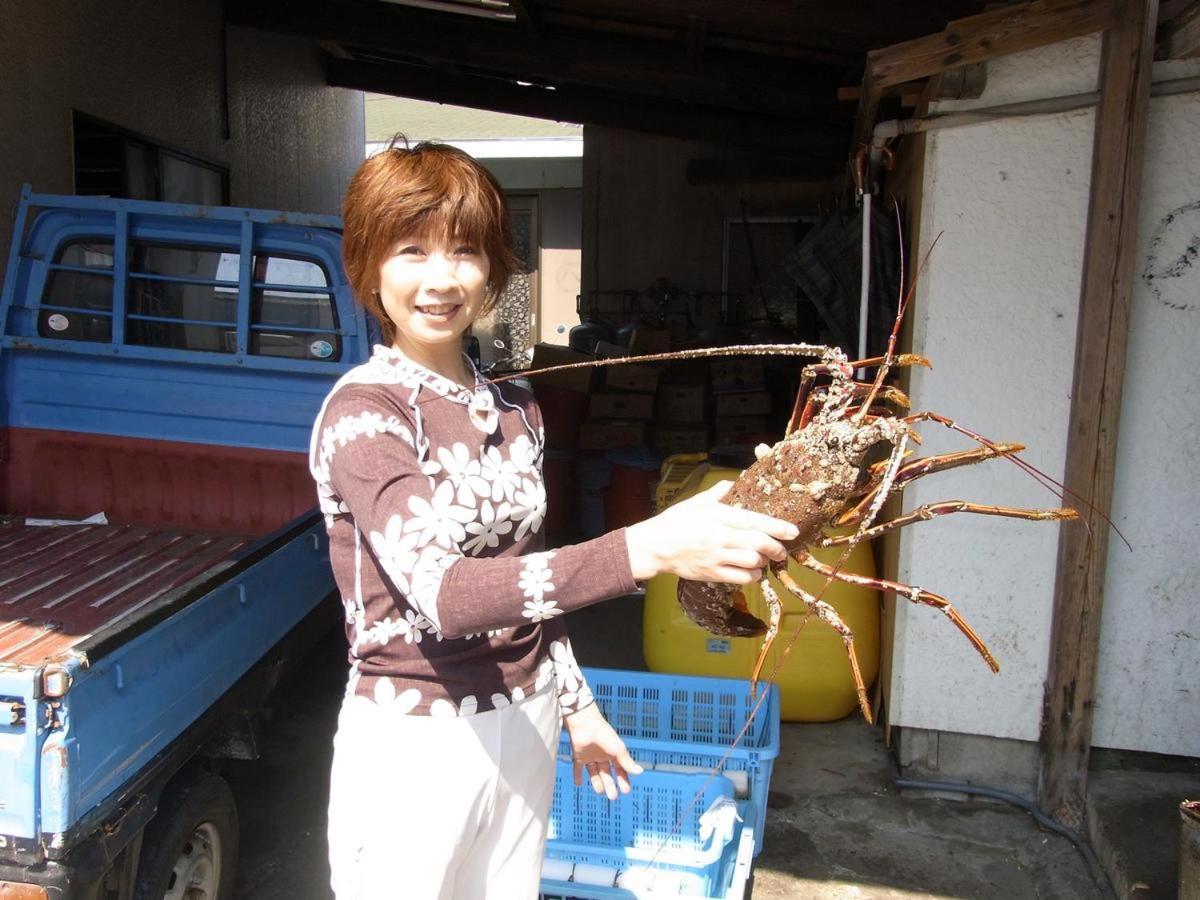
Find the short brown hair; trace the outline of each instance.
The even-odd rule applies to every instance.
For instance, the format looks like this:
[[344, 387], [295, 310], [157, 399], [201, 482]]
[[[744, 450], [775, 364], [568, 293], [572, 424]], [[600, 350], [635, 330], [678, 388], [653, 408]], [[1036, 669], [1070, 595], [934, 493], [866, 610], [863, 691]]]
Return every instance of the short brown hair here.
[[513, 275], [519, 268], [506, 201], [495, 177], [467, 153], [448, 145], [423, 141], [410, 148], [402, 138], [395, 139], [387, 149], [365, 160], [350, 181], [343, 203], [343, 261], [348, 278], [359, 302], [380, 321], [384, 342], [391, 345], [396, 329], [384, 310], [378, 294], [380, 269], [396, 240], [407, 234], [440, 232], [471, 243], [486, 252], [490, 265], [486, 299], [480, 313], [489, 312]]

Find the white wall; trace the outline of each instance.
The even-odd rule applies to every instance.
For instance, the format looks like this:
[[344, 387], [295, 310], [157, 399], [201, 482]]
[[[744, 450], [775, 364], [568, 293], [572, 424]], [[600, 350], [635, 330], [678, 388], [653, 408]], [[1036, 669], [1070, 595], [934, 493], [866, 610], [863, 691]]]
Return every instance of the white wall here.
[[[72, 109], [91, 115], [159, 142], [229, 166], [232, 203], [309, 212], [337, 213], [343, 188], [362, 157], [364, 128], [361, 93], [325, 86], [321, 52], [309, 42], [231, 26], [227, 40], [230, 138], [223, 138], [221, 117], [222, 47], [221, 3], [180, 0], [125, 0], [118, 8], [96, 2], [51, 1], [5, 5], [0, 21], [0, 208], [6, 212], [14, 205], [21, 182], [30, 182], [39, 192], [72, 192]], [[0, 246], [8, 248], [10, 218], [0, 214]]]
[[539, 270], [538, 340], [567, 346], [570, 328], [580, 323], [575, 304], [581, 287], [582, 196], [581, 190], [548, 190], [539, 193], [540, 243]]
[[1136, 276], [1118, 447], [1113, 519], [1134, 547], [1131, 553], [1111, 534], [1101, 632], [1101, 661], [1093, 737], [1095, 745], [1194, 756], [1200, 755], [1200, 475], [1200, 370], [1196, 367], [1200, 339], [1200, 93], [1153, 99], [1148, 141], [1152, 156], [1143, 181]]
[[[1026, 458], [1058, 480], [1063, 476], [1095, 113], [1086, 111], [1007, 120], [933, 133], [928, 138], [922, 205], [922, 248], [943, 233], [919, 287], [913, 313], [913, 350], [932, 357], [935, 369], [913, 373], [912, 392], [917, 407], [943, 413], [994, 439], [1027, 443]], [[1139, 280], [1134, 302], [1114, 518], [1136, 547], [1133, 554], [1111, 545], [1094, 743], [1171, 753], [1198, 752], [1196, 683], [1200, 668], [1200, 618], [1195, 601], [1197, 565], [1188, 551], [1200, 538], [1195, 509], [1200, 481], [1187, 468], [1195, 452], [1183, 437], [1200, 423], [1200, 405], [1180, 397], [1195, 377], [1185, 362], [1197, 339], [1197, 271], [1155, 284], [1189, 309], [1169, 309]], [[1046, 673], [1059, 525], [961, 515], [906, 529], [900, 543], [898, 577], [949, 597], [1002, 662], [1002, 673], [995, 677], [947, 620], [930, 609], [900, 604], [890, 696], [893, 725], [1036, 741]], [[1200, 198], [1200, 169], [1187, 143], [1200, 140], [1198, 96], [1153, 100], [1137, 272], [1144, 271], [1150, 233], [1170, 210]], [[1094, 90], [1100, 42], [1092, 36], [990, 63], [987, 90], [979, 100], [942, 105], [944, 111]], [[949, 497], [1012, 506], [1053, 506], [1056, 498], [1009, 464], [994, 462], [921, 480], [906, 492], [905, 509]], [[1163, 245], [1178, 258], [1189, 238], [1195, 247], [1200, 224], [1181, 215]], [[922, 455], [970, 445], [935, 426], [924, 426]], [[1185, 73], [1176, 65], [1156, 68], [1156, 79]]]

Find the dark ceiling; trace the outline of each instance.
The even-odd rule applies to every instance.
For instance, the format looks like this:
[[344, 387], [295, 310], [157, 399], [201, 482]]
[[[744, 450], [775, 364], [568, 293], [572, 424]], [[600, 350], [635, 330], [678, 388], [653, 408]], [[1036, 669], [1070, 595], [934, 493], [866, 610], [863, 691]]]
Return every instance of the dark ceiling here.
[[486, 109], [719, 142], [788, 157], [794, 164], [839, 165], [848, 150], [856, 103], [837, 99], [837, 88], [859, 84], [867, 51], [942, 30], [948, 21], [980, 12], [984, 0], [397, 0], [239, 0], [226, 6], [229, 23], [307, 37], [321, 44], [328, 56], [328, 81], [334, 85]]

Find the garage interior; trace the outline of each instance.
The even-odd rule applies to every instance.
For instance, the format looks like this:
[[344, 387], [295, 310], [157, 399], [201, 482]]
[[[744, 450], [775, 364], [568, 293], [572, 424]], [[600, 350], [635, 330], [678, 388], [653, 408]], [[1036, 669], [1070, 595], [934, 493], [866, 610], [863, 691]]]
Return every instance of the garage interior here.
[[[961, 545], [940, 532], [875, 541], [873, 564], [881, 576], [938, 589], [984, 622], [1007, 666], [997, 682], [947, 621], [883, 597], [871, 700], [881, 724], [869, 727], [855, 712], [837, 721], [785, 723], [753, 897], [1172, 896], [1177, 880], [1178, 800], [1200, 794], [1194, 681], [1198, 653], [1183, 639], [1147, 636], [1145, 658], [1168, 659], [1139, 688], [1181, 705], [1155, 714], [1186, 723], [1129, 736], [1117, 720], [1137, 699], [1111, 685], [1139, 665], [1121, 661], [1114, 615], [1147, 618], [1124, 604], [1152, 603], [1166, 633], [1195, 631], [1195, 568], [1188, 555], [1167, 589], [1141, 573], [1173, 564], [1137, 540], [1139, 481], [1122, 475], [1147, 464], [1127, 394], [1149, 411], [1164, 401], [1140, 374], [1158, 359], [1139, 326], [1138, 298], [1156, 289], [1144, 248], [1199, 197], [1200, 171], [1168, 148], [1200, 137], [1197, 95], [1200, 7], [1196, 0], [870, 3], [571, 0], [250, 0], [201, 6], [137, 4], [130, 29], [110, 43], [136, 54], [140, 21], [158, 40], [197, 43], [183, 21], [196, 27], [210, 101], [192, 123], [124, 111], [140, 91], [117, 84], [109, 100], [66, 100], [79, 122], [112, 123], [225, 166], [222, 203], [332, 213], [361, 153], [361, 91], [583, 124], [578, 317], [563, 334], [536, 322], [525, 340], [481, 341], [484, 357], [531, 356], [533, 369], [598, 353], [647, 353], [732, 343], [834, 343], [867, 356], [882, 351], [899, 294], [944, 228], [946, 234], [924, 270], [899, 346], [935, 357], [933, 372], [903, 372], [899, 382], [918, 404], [976, 424], [993, 438], [1028, 440], [1038, 465], [1088, 501], [1085, 529], [1021, 523], [990, 531], [963, 525]], [[567, 543], [623, 522], [586, 507], [579, 456], [657, 475], [663, 457], [775, 440], [788, 420], [800, 364], [782, 358], [718, 366], [688, 364], [603, 376], [531, 378], [563, 441], [555, 540]], [[229, 764], [244, 815], [240, 894], [252, 899], [328, 897], [323, 826], [329, 747], [345, 670], [340, 633], [314, 651], [303, 680], [288, 681], [269, 711], [276, 725], [259, 761]], [[643, 669], [643, 597], [633, 595], [573, 614], [570, 624], [583, 665]], [[1056, 505], [1054, 492], [982, 468], [905, 498], [904, 507], [959, 496], [1037, 508]], [[28, 162], [16, 150], [9, 160], [16, 181], [70, 179], [70, 159]], [[1022, 809], [953, 788], [998, 786], [1078, 838], [1085, 852]], [[864, 204], [872, 238], [868, 334], [858, 332]], [[1138, 204], [1143, 166], [1171, 185], [1148, 227]], [[39, 117], [33, 77], [19, 79], [2, 122]], [[1035, 260], [1041, 224], [1072, 234], [1059, 261]], [[1024, 115], [1049, 124], [1008, 147], [997, 134]], [[1143, 556], [1129, 564], [1111, 530], [1115, 522]], [[1022, 323], [1035, 301], [1041, 280], [1061, 293]], [[1165, 469], [1186, 484], [1186, 453], [1170, 451]], [[931, 116], [977, 115], [938, 135]], [[647, 476], [627, 514], [651, 510]], [[1171, 339], [1182, 357], [1195, 329], [1189, 320]], [[1175, 421], [1194, 428], [1198, 410], [1181, 399]], [[1077, 98], [1056, 108], [1005, 109], [1050, 98]], [[1045, 158], [1057, 181], [1022, 179]], [[1028, 281], [1019, 250], [999, 251], [1006, 239], [1031, 252]], [[242, 102], [244, 85], [271, 86], [263, 98]], [[30, 46], [57, 40], [39, 25]], [[815, 265], [836, 248], [841, 268]], [[945, 788], [896, 786], [896, 776]], [[1026, 206], [1004, 205], [1019, 190]], [[1179, 544], [1196, 531], [1180, 524]]]
[[[927, 3], [847, 9], [821, 4], [753, 5], [512, 2], [508, 4], [456, 4], [246, 5], [231, 20], [322, 41], [330, 84], [585, 124], [580, 312], [584, 339], [634, 346], [642, 352], [702, 344], [789, 340], [854, 344], [835, 313], [806, 301], [780, 262], [819, 223], [856, 215], [855, 179], [884, 187], [902, 206], [911, 260], [930, 243], [921, 233], [924, 138], [899, 141], [889, 174], [870, 164], [855, 172], [854, 153], [882, 119], [920, 119], [931, 111], [967, 107], [987, 90], [989, 61], [1105, 31], [1115, 41], [1114, 15], [1131, 17], [1124, 52], [1146, 40], [1132, 5], [1038, 3], [1019, 6]], [[659, 398], [653, 436], [637, 420], [584, 419], [576, 440], [583, 452], [650, 443], [659, 454], [769, 439], [786, 421], [795, 368], [773, 360], [749, 373], [723, 370], [719, 377], [748, 380], [770, 397], [714, 393], [717, 422], [673, 428]], [[1009, 754], [992, 769], [976, 760], [957, 773], [950, 757], [981, 750], [973, 741], [897, 724], [884, 731], [908, 773], [965, 776], [979, 784], [994, 775], [1080, 829], [1088, 758], [1071, 749], [1072, 738], [1046, 726], [1033, 784]], [[1097, 650], [1056, 623], [1058, 665], [1046, 694], [1084, 678]], [[869, 352], [877, 352], [894, 304], [897, 260], [874, 258], [873, 313]], [[583, 635], [617, 634], [641, 616], [638, 600], [577, 613]], [[1186, 58], [1180, 42], [1189, 9], [1165, 4], [1142, 14], [1156, 17], [1159, 57]], [[1134, 70], [1109, 65], [1110, 81], [1099, 86], [1117, 108], [1136, 94]], [[1087, 450], [1066, 449], [1078, 472], [1066, 480], [1093, 501], [1105, 495], [1103, 479], [1079, 482]], [[1076, 696], [1061, 713], [1071, 736], [1086, 726], [1089, 702]], [[663, 369], [661, 387], [687, 403], [690, 374]], [[622, 375], [600, 393], [620, 411], [633, 402], [612, 384], [647, 388]], [[885, 614], [881, 684], [887, 684], [895, 611]], [[1095, 172], [1138, 156], [1135, 138], [1113, 160], [1097, 149]], [[1082, 614], [1079, 597], [1059, 602], [1055, 623], [1073, 621]], [[895, 572], [898, 548], [884, 540], [876, 550], [884, 572]], [[1113, 410], [1079, 403], [1068, 414], [1083, 419], [1113, 415]], [[638, 667], [644, 660], [623, 644], [609, 664]], [[1110, 302], [1093, 288], [1083, 292], [1098, 311]], [[595, 411], [597, 380], [570, 385], [585, 388]], [[1135, 135], [1125, 115], [1107, 127]], [[884, 215], [876, 240], [886, 245], [890, 220]], [[543, 406], [562, 399], [542, 384]], [[1120, 191], [1106, 201], [1121, 216]], [[725, 419], [723, 410], [758, 414]], [[1187, 757], [1174, 764], [1195, 776]], [[453, 27], [454, 41], [433, 39]]]

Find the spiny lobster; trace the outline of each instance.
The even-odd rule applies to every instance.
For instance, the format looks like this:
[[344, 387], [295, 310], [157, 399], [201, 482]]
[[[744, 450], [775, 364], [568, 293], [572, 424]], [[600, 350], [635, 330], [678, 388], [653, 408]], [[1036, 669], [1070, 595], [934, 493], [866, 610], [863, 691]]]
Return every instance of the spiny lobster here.
[[[529, 374], [581, 367], [737, 355], [805, 355], [820, 361], [804, 368], [792, 413], [782, 441], [756, 447], [757, 461], [741, 473], [722, 502], [764, 513], [796, 524], [800, 535], [787, 546], [791, 559], [826, 579], [875, 588], [939, 610], [959, 629], [995, 673], [999, 664], [984, 642], [945, 597], [915, 586], [841, 571], [841, 564], [855, 544], [915, 522], [961, 512], [1041, 521], [1079, 518], [1072, 508], [1032, 509], [985, 505], [959, 500], [930, 503], [878, 525], [876, 519], [888, 498], [918, 477], [1003, 456], [1045, 482], [1053, 481], [1016, 455], [1025, 447], [1018, 443], [997, 443], [933, 411], [906, 414], [910, 401], [900, 389], [883, 384], [891, 368], [916, 365], [931, 367], [927, 358], [912, 354], [895, 354], [896, 341], [913, 288], [901, 298], [884, 356], [850, 362], [841, 349], [809, 344], [751, 345], [697, 349], [556, 366]], [[743, 592], [735, 585], [680, 580], [677, 596], [689, 619], [716, 635], [765, 638], [750, 679], [757, 683], [779, 627], [783, 604], [765, 573], [759, 583], [770, 612], [766, 624], [749, 612]], [[768, 571], [842, 638], [850, 664], [860, 708], [868, 722], [873, 719], [851, 632], [831, 605], [801, 587], [789, 573], [786, 562], [771, 562]], [[976, 449], [906, 460], [909, 443], [921, 443], [915, 425], [931, 421], [962, 434], [979, 445]], [[810, 548], [846, 546], [846, 553], [831, 566], [814, 558]], [[878, 367], [872, 382], [854, 380], [855, 370]], [[890, 446], [885, 460], [870, 463], [873, 448]], [[825, 536], [826, 527], [850, 529], [849, 533]]]

